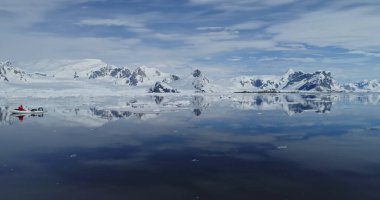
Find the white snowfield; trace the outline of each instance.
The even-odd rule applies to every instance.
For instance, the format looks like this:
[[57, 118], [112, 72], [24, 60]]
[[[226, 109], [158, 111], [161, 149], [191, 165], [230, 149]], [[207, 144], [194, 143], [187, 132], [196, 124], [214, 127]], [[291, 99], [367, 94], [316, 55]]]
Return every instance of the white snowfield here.
[[128, 96], [145, 95], [149, 93], [174, 93], [172, 95], [186, 95], [204, 93], [229, 94], [236, 92], [265, 92], [269, 93], [282, 92], [304, 92], [308, 93], [333, 92], [380, 92], [380, 82], [377, 80], [366, 80], [361, 82], [345, 84], [340, 84], [335, 80], [330, 72], [323, 71], [319, 71], [312, 73], [306, 73], [299, 71], [295, 71], [291, 69], [281, 76], [267, 75], [269, 76], [245, 76], [235, 77], [223, 80], [210, 80], [204, 73], [199, 70], [190, 71], [186, 74], [174, 74], [162, 72], [159, 69], [142, 66], [133, 69], [126, 67], [119, 67], [105, 63], [97, 59], [86, 59], [82, 60], [44, 61], [35, 64], [26, 71], [15, 66], [10, 62], [0, 62], [0, 97], [14, 98], [19, 97], [75, 97]]

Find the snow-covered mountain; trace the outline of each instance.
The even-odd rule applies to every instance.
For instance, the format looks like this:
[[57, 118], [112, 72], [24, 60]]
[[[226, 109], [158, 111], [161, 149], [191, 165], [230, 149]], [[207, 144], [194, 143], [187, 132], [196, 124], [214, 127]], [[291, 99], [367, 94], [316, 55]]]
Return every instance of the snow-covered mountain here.
[[95, 70], [91, 71], [88, 76], [89, 79], [103, 79], [114, 80], [118, 83], [125, 84], [132, 86], [145, 85], [152, 85], [159, 81], [160, 82], [170, 83], [180, 79], [179, 76], [171, 74], [164, 73], [157, 69], [144, 66], [139, 67], [134, 70], [131, 70], [125, 67], [118, 67], [110, 65], [105, 66]]
[[110, 65], [98, 59], [82, 59], [80, 60], [69, 60], [49, 61], [51, 60], [46, 61], [42, 61], [34, 64], [30, 68], [37, 72], [45, 74], [50, 78], [56, 80], [63, 80], [84, 79], [88, 79], [91, 72], [102, 68]]
[[26, 82], [27, 80], [31, 75], [28, 74], [24, 71], [14, 66], [12, 62], [8, 61], [6, 62], [0, 62], [0, 81], [11, 82]]
[[214, 80], [210, 80], [201, 70], [196, 69], [186, 74], [178, 75], [161, 71], [155, 68], [141, 66], [133, 69], [126, 67], [120, 67], [108, 64], [98, 59], [85, 59], [81, 60], [65, 60], [57, 62], [43, 62], [35, 64], [27, 70], [32, 72], [27, 72], [14, 66], [11, 62], [4, 62], [0, 63], [0, 84], [5, 84], [4, 90], [1, 94], [8, 97], [37, 96], [106, 96], [110, 95], [121, 96], [133, 94], [160, 93], [180, 93], [184, 94], [199, 93], [220, 93], [243, 92], [380, 92], [380, 82], [376, 80], [360, 82], [342, 85], [338, 84], [331, 73], [326, 71], [319, 71], [312, 73], [307, 73], [290, 69], [285, 74], [279, 75], [241, 76], [224, 80], [219, 80], [218, 85]]
[[314, 91], [341, 91], [341, 87], [337, 82], [332, 76], [331, 72], [322, 71], [318, 71], [311, 74], [309, 73], [304, 73], [300, 71], [296, 72], [289, 70], [281, 80], [282, 81], [283, 89], [287, 90], [291, 90]]
[[136, 69], [131, 69], [127, 67], [119, 67], [108, 64], [98, 59], [84, 59], [80, 60], [65, 60], [54, 62], [47, 61], [35, 64], [33, 67], [37, 74], [42, 74], [54, 81], [65, 81], [76, 80], [87, 81], [96, 80], [102, 82], [111, 82], [120, 85], [127, 85], [134, 86], [147, 85], [151, 86], [158, 81], [169, 83], [180, 79], [181, 78], [177, 75], [165, 73], [157, 69], [144, 66], [137, 67]]
[[300, 71], [296, 71], [289, 69], [284, 75], [280, 76], [245, 76], [234, 78], [232, 80], [232, 84], [234, 89], [238, 91], [312, 91], [323, 92], [342, 91], [341, 87], [332, 76], [331, 72], [322, 71], [318, 71], [313, 73], [305, 73]]
[[209, 89], [210, 84], [208, 83], [210, 83], [209, 79], [205, 76], [204, 75], [199, 69], [197, 69], [193, 71], [192, 75], [194, 78], [192, 84], [197, 91], [200, 92], [207, 92], [210, 88]]
[[173, 82], [173, 81], [168, 84], [171, 88], [177, 89], [180, 93], [186, 92], [190, 92], [195, 93], [193, 92], [199, 93], [212, 92], [210, 93], [217, 92], [222, 92], [221, 88], [217, 85], [211, 82], [199, 69], [195, 69], [195, 70], [188, 74], [184, 76], [179, 80]]
[[343, 86], [346, 91], [353, 92], [380, 92], [380, 81], [376, 80], [365, 80], [363, 81], [354, 83], [346, 84]]

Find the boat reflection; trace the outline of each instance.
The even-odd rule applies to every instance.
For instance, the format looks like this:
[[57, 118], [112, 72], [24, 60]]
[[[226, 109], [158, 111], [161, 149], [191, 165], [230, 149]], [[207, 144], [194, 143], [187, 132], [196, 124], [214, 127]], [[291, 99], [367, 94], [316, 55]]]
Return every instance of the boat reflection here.
[[44, 117], [44, 114], [11, 114], [10, 116], [18, 119], [19, 122], [23, 122], [24, 120], [24, 118], [29, 117], [42, 117], [40, 118]]

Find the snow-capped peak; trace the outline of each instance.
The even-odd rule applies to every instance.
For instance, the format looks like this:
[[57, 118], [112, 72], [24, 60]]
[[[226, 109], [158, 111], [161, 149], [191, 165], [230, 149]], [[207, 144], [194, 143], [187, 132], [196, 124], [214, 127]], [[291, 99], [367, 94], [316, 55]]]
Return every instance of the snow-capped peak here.
[[283, 76], [283, 77], [287, 76], [288, 77], [290, 75], [295, 73], [295, 71], [291, 68], [289, 68], [285, 73]]
[[8, 61], [4, 62], [0, 62], [0, 79], [1, 81], [12, 82], [26, 82], [29, 75], [24, 71], [14, 66], [12, 62]]
[[203, 76], [202, 75], [202, 72], [198, 69], [197, 69], [193, 71], [192, 74], [194, 78], [199, 77]]
[[[291, 78], [291, 76], [295, 74], [296, 73], [292, 68], [289, 68], [281, 77], [281, 79], [279, 81], [278, 87], [282, 86], [280, 85], [284, 86], [288, 83]], [[296, 72], [300, 73], [302, 73], [304, 72], [298, 71]]]

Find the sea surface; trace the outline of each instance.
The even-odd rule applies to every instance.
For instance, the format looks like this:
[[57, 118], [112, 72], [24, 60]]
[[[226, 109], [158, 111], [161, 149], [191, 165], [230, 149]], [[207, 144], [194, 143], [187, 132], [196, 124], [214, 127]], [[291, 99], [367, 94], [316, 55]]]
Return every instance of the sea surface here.
[[[232, 200], [243, 199], [282, 200], [361, 199], [380, 200], [380, 95], [376, 94], [232, 94], [234, 95], [154, 96], [131, 97], [28, 99], [0, 99], [0, 200], [46, 199], [137, 200], [169, 199], [190, 200], [199, 199]], [[37, 116], [13, 116], [9, 111], [20, 104], [33, 107], [44, 107], [47, 113]]]

